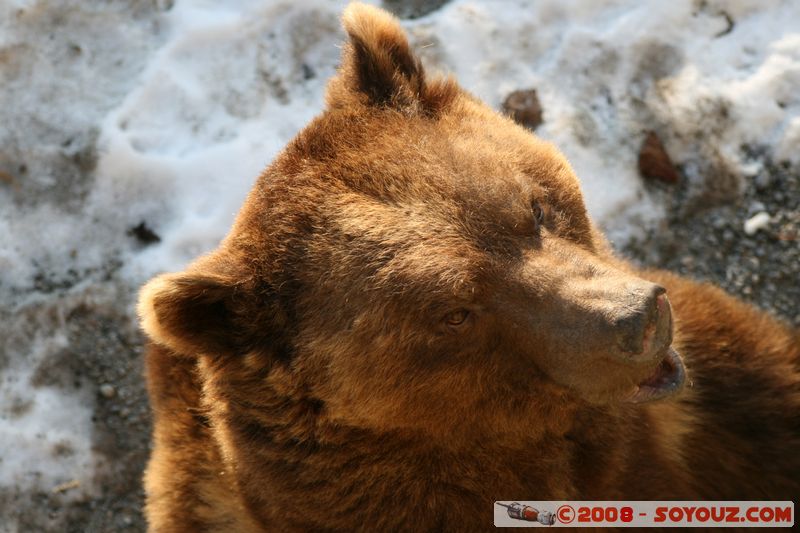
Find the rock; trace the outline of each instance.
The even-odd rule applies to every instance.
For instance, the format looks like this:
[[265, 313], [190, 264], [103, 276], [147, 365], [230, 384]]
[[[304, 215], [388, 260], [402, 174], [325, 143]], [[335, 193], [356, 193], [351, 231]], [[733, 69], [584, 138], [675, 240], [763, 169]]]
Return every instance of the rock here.
[[772, 185], [773, 181], [772, 173], [765, 172], [761, 172], [755, 177], [754, 182], [756, 188], [760, 191], [764, 191], [768, 189]]
[[99, 390], [102, 396], [106, 398], [113, 398], [116, 394], [116, 390], [113, 385], [106, 383], [100, 386]]
[[142, 222], [136, 226], [129, 229], [127, 233], [137, 239], [142, 245], [148, 245], [160, 242], [161, 240], [160, 236], [155, 233], [143, 220]]
[[735, 241], [735, 236], [734, 232], [728, 229], [727, 229], [723, 231], [722, 236], [723, 241], [727, 243], [731, 243]]
[[763, 211], [762, 211], [747, 219], [744, 223], [744, 232], [748, 235], [753, 235], [760, 230], [765, 229], [769, 225], [771, 218], [769, 214]]
[[543, 122], [543, 111], [535, 89], [528, 89], [514, 91], [508, 95], [502, 105], [503, 110], [517, 123], [533, 131]]
[[449, 2], [451, 0], [383, 0], [383, 7], [401, 18], [415, 19], [426, 15], [438, 9]]
[[755, 200], [748, 206], [748, 214], [755, 214], [760, 212], [765, 211], [765, 206], [761, 201]]
[[645, 178], [656, 179], [665, 183], [674, 184], [678, 182], [680, 178], [679, 174], [663, 145], [656, 133], [651, 131], [647, 135], [641, 148], [639, 153], [638, 164], [640, 175]]

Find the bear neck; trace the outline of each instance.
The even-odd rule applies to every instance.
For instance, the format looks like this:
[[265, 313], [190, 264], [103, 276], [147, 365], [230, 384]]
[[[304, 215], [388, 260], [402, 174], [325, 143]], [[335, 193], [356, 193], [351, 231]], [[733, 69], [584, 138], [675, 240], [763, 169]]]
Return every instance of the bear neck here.
[[[447, 509], [449, 502], [464, 510], [467, 502], [485, 514], [492, 500], [507, 497], [534, 500], [561, 500], [586, 498], [581, 486], [612, 487], [625, 462], [634, 451], [625, 433], [617, 430], [617, 420], [642, 416], [641, 410], [595, 407], [575, 401], [559, 420], [533, 416], [518, 421], [521, 431], [446, 439], [407, 429], [378, 430], [339, 423], [326, 418], [324, 404], [305, 395], [274, 391], [257, 394], [231, 385], [229, 374], [225, 382], [206, 379], [204, 386], [205, 403], [210, 414], [212, 432], [235, 490], [256, 519], [263, 523], [289, 525], [293, 516], [303, 516], [303, 506], [311, 502], [323, 509], [347, 509], [366, 520], [380, 516], [372, 501], [409, 501], [416, 505], [419, 523], [436, 524], [432, 509]], [[292, 527], [331, 527], [331, 523], [304, 523]], [[527, 425], [531, 428], [529, 438], [521, 438]], [[590, 469], [578, 467], [586, 462], [594, 466]], [[361, 503], [366, 489], [370, 499]], [[391, 529], [394, 524], [378, 522]]]

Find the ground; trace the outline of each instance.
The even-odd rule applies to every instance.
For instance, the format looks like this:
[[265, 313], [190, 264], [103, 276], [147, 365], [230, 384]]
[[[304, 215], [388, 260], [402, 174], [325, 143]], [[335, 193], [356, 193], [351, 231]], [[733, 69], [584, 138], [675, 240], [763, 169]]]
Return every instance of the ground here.
[[[653, 185], [653, 193], [669, 204], [669, 214], [660, 228], [649, 231], [646, 238], [632, 241], [620, 250], [622, 254], [642, 265], [664, 268], [700, 280], [706, 280], [721, 286], [727, 291], [800, 327], [800, 286], [797, 281], [800, 270], [800, 204], [800, 167], [786, 163], [782, 164], [767, 161], [757, 178], [747, 182], [727, 200], [714, 207], [685, 209], [685, 185], [676, 187]], [[771, 229], [750, 235], [744, 231], [743, 222], [760, 212], [772, 213]]]

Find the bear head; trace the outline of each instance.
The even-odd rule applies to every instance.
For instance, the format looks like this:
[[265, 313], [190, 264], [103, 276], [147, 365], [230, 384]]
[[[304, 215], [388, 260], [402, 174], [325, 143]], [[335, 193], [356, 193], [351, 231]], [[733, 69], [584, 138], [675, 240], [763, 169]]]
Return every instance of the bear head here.
[[139, 311], [145, 333], [180, 357], [196, 357], [204, 392], [226, 413], [239, 410], [261, 420], [291, 405], [297, 417], [381, 430], [408, 430], [457, 440], [483, 438], [487, 435], [524, 435], [558, 425], [566, 412], [580, 405], [615, 405], [663, 398], [681, 388], [684, 367], [671, 345], [672, 319], [664, 289], [641, 278], [611, 254], [608, 244], [589, 219], [576, 175], [558, 150], [480, 102], [448, 78], [428, 78], [396, 19], [377, 8], [353, 3], [342, 18], [348, 37], [338, 75], [329, 83], [326, 110], [296, 137], [258, 179], [232, 229], [218, 249], [189, 266], [185, 272], [159, 276], [142, 289]]

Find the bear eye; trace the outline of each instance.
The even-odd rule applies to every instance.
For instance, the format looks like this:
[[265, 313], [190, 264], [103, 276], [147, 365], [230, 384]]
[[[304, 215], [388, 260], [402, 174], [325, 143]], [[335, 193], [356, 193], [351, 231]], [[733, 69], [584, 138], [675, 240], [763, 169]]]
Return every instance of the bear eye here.
[[537, 231], [540, 228], [544, 221], [545, 217], [545, 211], [541, 204], [537, 201], [533, 201], [531, 204], [531, 209], [536, 226]]
[[445, 316], [445, 321], [448, 326], [459, 326], [465, 323], [470, 315], [470, 311], [465, 309], [460, 309], [449, 313]]

